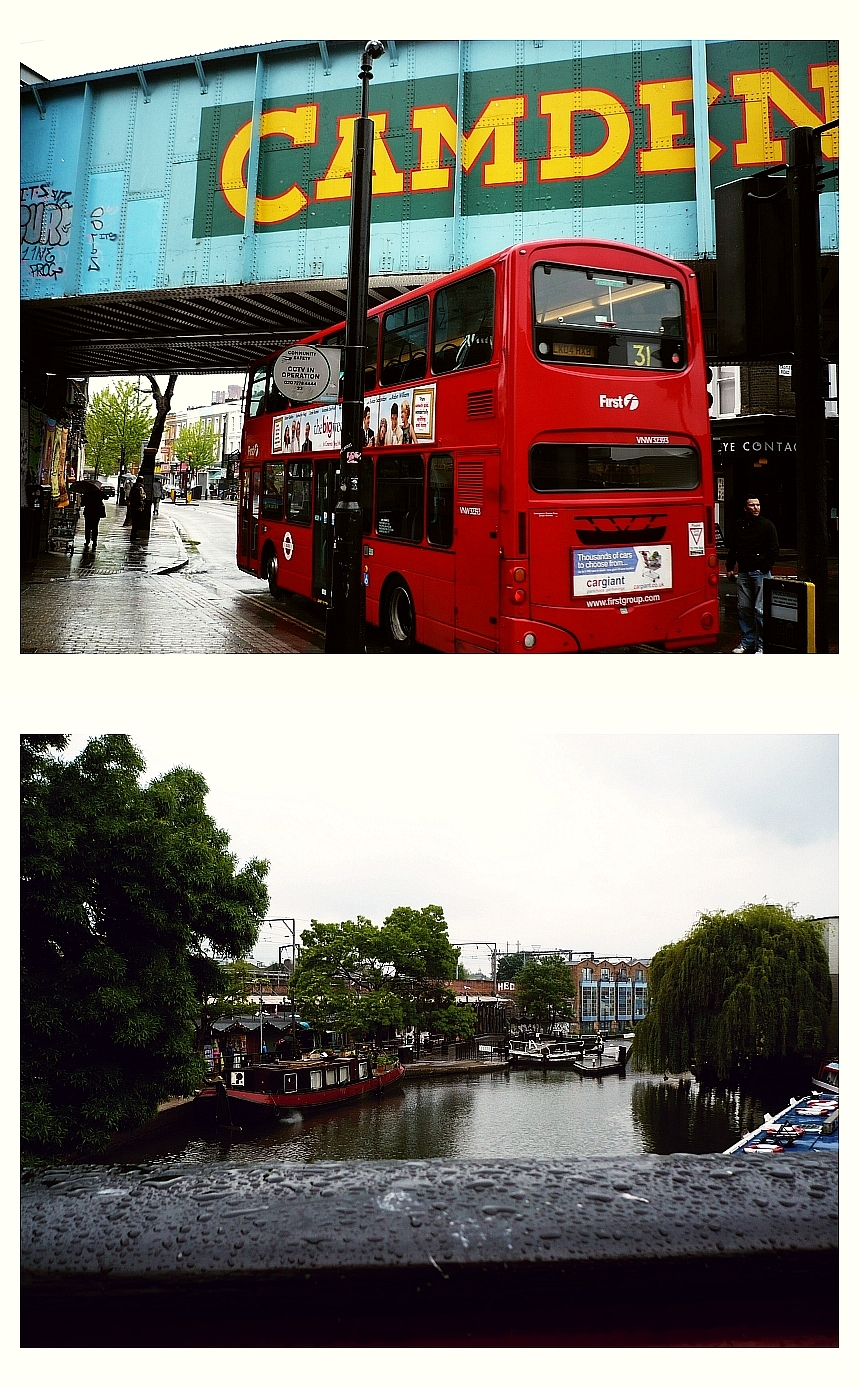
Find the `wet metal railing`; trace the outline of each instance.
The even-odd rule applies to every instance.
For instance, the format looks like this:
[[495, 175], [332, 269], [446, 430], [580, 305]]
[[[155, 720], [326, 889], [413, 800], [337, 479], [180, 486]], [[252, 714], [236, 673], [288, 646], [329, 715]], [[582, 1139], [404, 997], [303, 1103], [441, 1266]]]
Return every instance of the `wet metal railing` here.
[[742, 1156], [688, 1156], [550, 1160], [470, 1160], [254, 1165], [162, 1168], [80, 1167], [50, 1170], [24, 1182], [22, 1343], [27, 1346], [599, 1345], [835, 1344], [837, 1335], [837, 1162], [814, 1154], [781, 1161]]

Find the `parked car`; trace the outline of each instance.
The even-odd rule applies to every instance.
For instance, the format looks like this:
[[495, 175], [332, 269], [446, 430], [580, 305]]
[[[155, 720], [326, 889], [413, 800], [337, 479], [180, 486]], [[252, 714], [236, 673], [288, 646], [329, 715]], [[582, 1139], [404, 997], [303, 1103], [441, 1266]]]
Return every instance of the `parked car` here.
[[115, 496], [115, 486], [108, 484], [99, 484], [101, 490], [104, 497], [108, 498]]

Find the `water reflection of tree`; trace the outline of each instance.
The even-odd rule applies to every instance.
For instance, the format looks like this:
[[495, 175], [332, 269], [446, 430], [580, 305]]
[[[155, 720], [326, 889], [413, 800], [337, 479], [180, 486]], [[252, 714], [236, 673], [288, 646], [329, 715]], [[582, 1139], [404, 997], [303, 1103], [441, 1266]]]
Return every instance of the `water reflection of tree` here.
[[688, 1081], [657, 1083], [638, 1081], [632, 1087], [632, 1118], [646, 1152], [661, 1154], [677, 1152], [702, 1153], [723, 1152], [745, 1132], [762, 1122], [763, 1112], [755, 1097], [736, 1090], [699, 1089], [697, 1085]]

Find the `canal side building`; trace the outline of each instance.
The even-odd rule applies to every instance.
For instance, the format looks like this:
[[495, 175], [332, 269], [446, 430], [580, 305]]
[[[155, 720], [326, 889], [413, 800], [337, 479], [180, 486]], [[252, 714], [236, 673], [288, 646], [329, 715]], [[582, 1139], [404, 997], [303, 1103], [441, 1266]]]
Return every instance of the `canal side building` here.
[[[620, 1032], [631, 1030], [647, 1014], [650, 958], [612, 956], [599, 958], [592, 954], [569, 965], [570, 979], [571, 1029], [576, 1034]], [[481, 1030], [500, 1030], [504, 1020], [512, 1022], [518, 1015], [515, 980], [505, 982], [479, 979], [447, 981], [446, 986], [456, 994], [458, 1001], [484, 1009], [486, 1025]], [[494, 1008], [493, 1026], [489, 1025], [489, 1006]], [[548, 953], [541, 953], [540, 957], [548, 957]]]

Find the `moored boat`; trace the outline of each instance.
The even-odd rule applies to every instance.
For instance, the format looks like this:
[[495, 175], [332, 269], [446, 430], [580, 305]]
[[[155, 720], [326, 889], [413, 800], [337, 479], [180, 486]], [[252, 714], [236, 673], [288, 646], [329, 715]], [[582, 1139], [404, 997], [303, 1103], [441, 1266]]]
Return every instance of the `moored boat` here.
[[571, 1068], [583, 1052], [582, 1043], [577, 1040], [562, 1040], [522, 1041], [512, 1040], [509, 1045], [509, 1057], [511, 1064], [542, 1068]]
[[822, 1064], [818, 1077], [812, 1081], [812, 1088], [836, 1095], [839, 1093], [839, 1063], [836, 1059]]
[[230, 1121], [233, 1117], [274, 1116], [293, 1110], [310, 1110], [377, 1097], [401, 1082], [405, 1068], [395, 1061], [373, 1061], [368, 1054], [342, 1053], [313, 1053], [300, 1060], [250, 1064], [243, 1068], [231, 1070], [223, 1081], [219, 1078], [202, 1089], [197, 1096], [202, 1103], [218, 1106], [221, 1095], [226, 1099], [225, 1110]]
[[803, 1153], [814, 1151], [837, 1155], [839, 1146], [838, 1131], [838, 1100], [827, 1095], [814, 1094], [799, 1100], [792, 1098], [790, 1104], [775, 1116], [766, 1113], [763, 1124], [746, 1135], [726, 1150], [725, 1156], [741, 1152], [751, 1156], [781, 1155], [788, 1152]]

